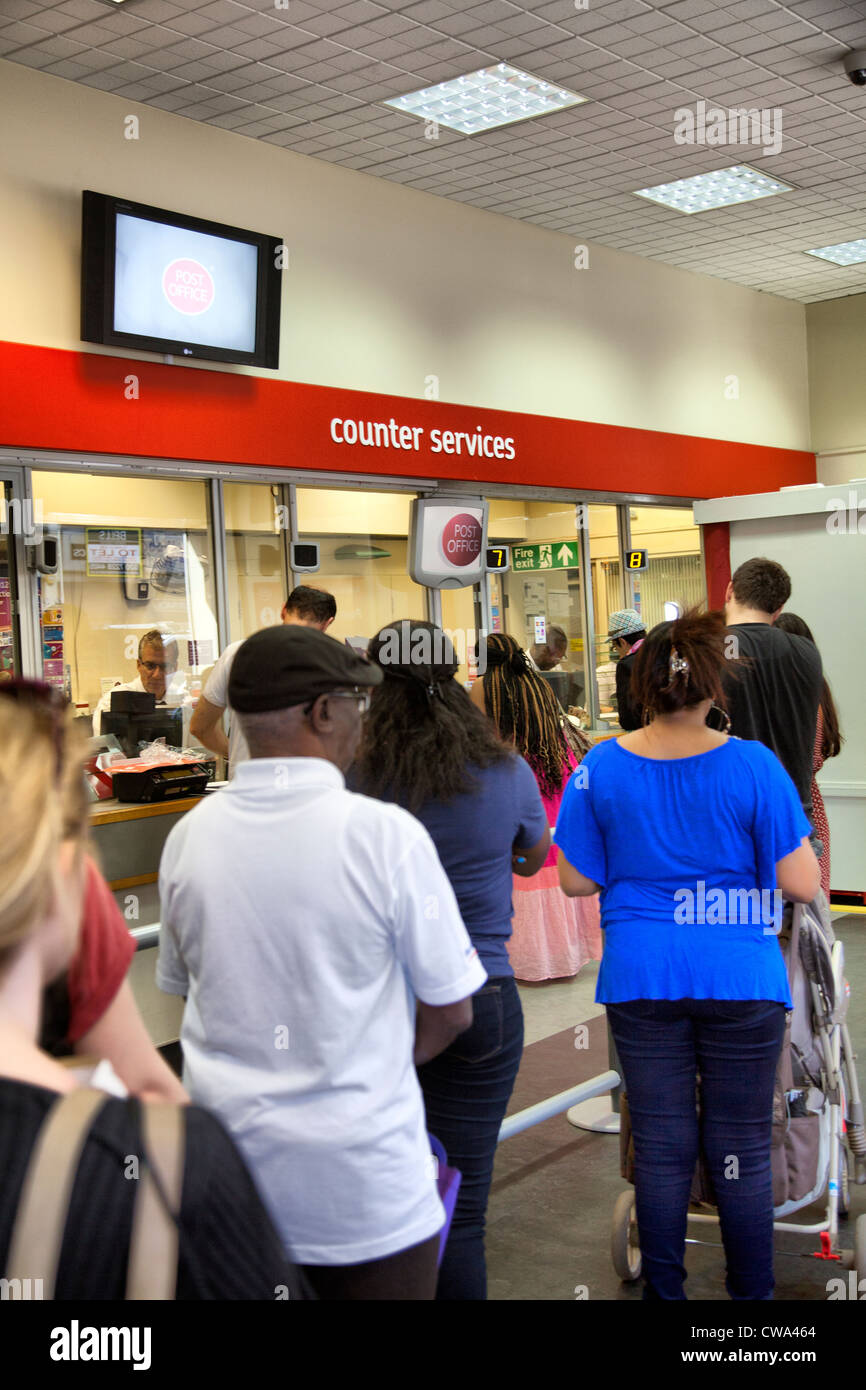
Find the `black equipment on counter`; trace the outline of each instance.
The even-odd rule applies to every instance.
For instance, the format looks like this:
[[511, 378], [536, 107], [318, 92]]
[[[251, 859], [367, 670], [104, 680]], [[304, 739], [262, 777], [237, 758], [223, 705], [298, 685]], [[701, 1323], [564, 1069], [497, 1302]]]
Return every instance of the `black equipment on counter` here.
[[115, 735], [129, 758], [137, 756], [140, 743], [149, 743], [164, 737], [167, 746], [183, 748], [183, 711], [181, 707], [157, 706], [153, 693], [116, 690], [111, 693], [110, 710], [102, 712], [100, 733]]
[[149, 803], [181, 798], [202, 796], [214, 773], [214, 762], [203, 761], [194, 763], [158, 764], [140, 770], [130, 771], [119, 771], [113, 774], [112, 785], [113, 793], [119, 801], [129, 803]]

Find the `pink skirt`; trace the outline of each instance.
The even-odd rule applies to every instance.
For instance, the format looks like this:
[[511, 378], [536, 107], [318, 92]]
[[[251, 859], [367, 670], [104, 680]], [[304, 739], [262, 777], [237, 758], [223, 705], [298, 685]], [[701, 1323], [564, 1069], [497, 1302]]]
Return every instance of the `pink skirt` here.
[[574, 976], [589, 960], [600, 960], [602, 953], [599, 898], [597, 894], [588, 898], [567, 898], [560, 888], [556, 864], [543, 867], [532, 879], [514, 876], [513, 889], [514, 912], [512, 936], [507, 943], [510, 961], [517, 980], [536, 981]]

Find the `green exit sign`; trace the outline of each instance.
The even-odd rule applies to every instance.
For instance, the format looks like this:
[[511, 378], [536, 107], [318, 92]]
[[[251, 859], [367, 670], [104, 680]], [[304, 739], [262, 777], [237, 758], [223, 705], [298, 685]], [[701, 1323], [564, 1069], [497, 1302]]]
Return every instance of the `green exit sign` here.
[[552, 542], [512, 546], [511, 558], [513, 571], [536, 571], [578, 568], [579, 562], [577, 542]]

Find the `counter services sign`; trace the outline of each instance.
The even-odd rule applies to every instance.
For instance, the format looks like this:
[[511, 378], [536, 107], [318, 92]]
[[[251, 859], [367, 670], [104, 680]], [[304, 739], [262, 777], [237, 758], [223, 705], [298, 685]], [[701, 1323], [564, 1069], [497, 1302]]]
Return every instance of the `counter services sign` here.
[[436, 498], [417, 499], [412, 503], [410, 533], [410, 576], [415, 582], [435, 588], [458, 588], [470, 586], [478, 582], [484, 573], [488, 504], [480, 498]]

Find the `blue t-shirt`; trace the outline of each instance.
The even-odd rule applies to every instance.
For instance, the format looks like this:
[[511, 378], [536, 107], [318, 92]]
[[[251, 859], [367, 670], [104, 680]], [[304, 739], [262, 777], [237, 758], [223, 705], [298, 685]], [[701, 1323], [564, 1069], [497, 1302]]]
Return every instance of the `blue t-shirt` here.
[[796, 849], [811, 831], [794, 784], [776, 756], [760, 742], [732, 739], [702, 754], [671, 760], [653, 760], [630, 752], [613, 740], [594, 746], [572, 776], [563, 797], [554, 840], [567, 859], [580, 872], [601, 885], [602, 926], [607, 933], [596, 993], [597, 1002], [613, 1003], [645, 998], [665, 999], [700, 998], [779, 1001], [791, 1008], [786, 970], [777, 937], [782, 902], [776, 892], [775, 863]]
[[[415, 814], [429, 832], [455, 894], [463, 921], [489, 978], [513, 976], [506, 945], [512, 930], [512, 847], [529, 848], [540, 840], [549, 823], [533, 772], [523, 758], [516, 754], [485, 768], [468, 768], [478, 787], [448, 802], [428, 801]], [[363, 785], [350, 775], [349, 784], [363, 792]]]

